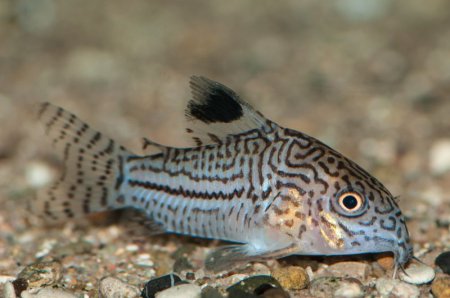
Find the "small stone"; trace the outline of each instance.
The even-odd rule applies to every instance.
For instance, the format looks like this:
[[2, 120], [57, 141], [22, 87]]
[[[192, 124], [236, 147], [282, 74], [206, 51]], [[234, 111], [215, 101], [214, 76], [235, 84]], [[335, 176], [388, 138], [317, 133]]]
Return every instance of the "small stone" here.
[[364, 294], [363, 286], [359, 280], [354, 278], [350, 278], [334, 277], [324, 276], [326, 277], [320, 277], [312, 281], [309, 289], [310, 293], [313, 297], [323, 298], [332, 297], [362, 297]]
[[351, 277], [363, 280], [367, 277], [370, 272], [370, 267], [368, 264], [361, 262], [339, 262], [327, 267], [327, 271], [334, 276], [339, 277]]
[[405, 274], [404, 272], [400, 272], [399, 274], [399, 278], [404, 281], [412, 284], [416, 284], [418, 285], [428, 283], [432, 281], [434, 279], [435, 275], [434, 269], [424, 264], [415, 264], [413, 265], [408, 266], [410, 267], [405, 268]]
[[207, 287], [203, 288], [201, 295], [202, 298], [222, 298], [224, 297], [220, 292], [219, 290], [210, 286], [205, 286]]
[[450, 274], [450, 251], [447, 251], [442, 253], [436, 258], [435, 263], [444, 273], [449, 274]]
[[433, 143], [433, 144], [430, 150], [430, 157], [429, 155], [430, 163], [430, 168], [432, 173], [437, 175], [441, 175], [450, 170], [450, 139], [442, 139]]
[[338, 298], [356, 298], [363, 297], [365, 293], [364, 292], [363, 286], [359, 280], [351, 278], [342, 281], [339, 286], [335, 291], [333, 297]]
[[382, 297], [403, 298], [416, 298], [420, 296], [420, 292], [417, 286], [400, 281], [400, 280], [388, 278], [381, 278], [376, 281], [376, 289]]
[[436, 298], [450, 298], [450, 277], [446, 276], [444, 277], [440, 277], [435, 279], [432, 284], [431, 289], [431, 290], [433, 294]]
[[14, 288], [16, 295], [20, 297], [21, 293], [26, 290], [28, 286], [28, 282], [24, 279], [22, 278], [18, 278], [12, 282], [12, 284]]
[[55, 177], [55, 171], [46, 164], [42, 162], [37, 161], [33, 161], [26, 167], [25, 172], [25, 176], [28, 183], [31, 187], [39, 188], [44, 186], [50, 183]]
[[25, 279], [28, 283], [29, 288], [35, 288], [52, 285], [57, 283], [61, 278], [62, 265], [58, 262], [54, 261], [52, 262], [42, 262], [34, 263], [24, 268], [18, 275], [18, 279]]
[[275, 269], [272, 274], [275, 279], [277, 279], [283, 288], [289, 290], [299, 290], [303, 289], [307, 287], [309, 283], [309, 279], [308, 275], [305, 270], [301, 267], [295, 266], [291, 266], [282, 268]]
[[56, 298], [54, 297], [63, 298], [78, 298], [79, 296], [61, 289], [53, 288], [34, 288], [36, 289], [31, 289], [23, 292], [21, 296], [21, 298]]
[[281, 288], [280, 283], [276, 279], [271, 276], [267, 275], [256, 275], [242, 280], [227, 288], [228, 293], [230, 298], [233, 297], [245, 297], [260, 296], [270, 289], [275, 288]]
[[377, 262], [383, 269], [388, 270], [394, 268], [394, 259], [392, 255], [388, 254], [381, 254], [376, 260]]
[[6, 298], [15, 298], [17, 297], [15, 291], [13, 284], [11, 282], [7, 282], [4, 284], [3, 293], [3, 297]]
[[150, 255], [151, 254], [145, 253], [137, 255], [136, 264], [143, 267], [153, 267], [154, 265], [154, 263]]
[[330, 277], [326, 276], [328, 277], [321, 277], [314, 279], [311, 283], [309, 288], [310, 292], [313, 297], [321, 298], [325, 298], [332, 297], [334, 293], [340, 286], [340, 285], [344, 279], [345, 278], [337, 277]]
[[126, 298], [135, 298], [140, 297], [140, 290], [136, 287], [128, 284], [117, 278], [113, 277], [106, 277], [101, 279], [99, 285], [99, 290], [102, 297], [109, 298], [121, 297]]
[[169, 274], [153, 279], [146, 283], [142, 292], [142, 297], [147, 298], [152, 298], [159, 292], [174, 286], [182, 282], [181, 278], [178, 275], [174, 274]]
[[179, 285], [166, 289], [157, 293], [156, 293], [155, 297], [158, 298], [176, 298], [180, 297], [187, 298], [200, 298], [201, 296], [201, 289], [198, 285], [192, 284], [179, 284]]

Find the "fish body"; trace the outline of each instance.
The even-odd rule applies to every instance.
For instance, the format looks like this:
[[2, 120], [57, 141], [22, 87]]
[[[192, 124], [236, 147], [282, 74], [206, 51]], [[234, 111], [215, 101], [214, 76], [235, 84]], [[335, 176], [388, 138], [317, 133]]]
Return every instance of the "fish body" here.
[[267, 119], [239, 97], [235, 92], [221, 84], [202, 77], [191, 77], [192, 98], [186, 110], [186, 116], [191, 126], [186, 130], [196, 143], [194, 148], [177, 148], [161, 145], [145, 139], [144, 146], [160, 152], [142, 156], [134, 154], [99, 132], [92, 129], [74, 115], [49, 103], [43, 104], [39, 115], [56, 148], [63, 154], [65, 169], [60, 179], [33, 202], [32, 210], [54, 220], [65, 220], [100, 211], [124, 208], [132, 208], [142, 213], [154, 230], [229, 241], [239, 244], [219, 248], [206, 259], [207, 269], [220, 270], [238, 263], [297, 254], [302, 255], [339, 255], [384, 252], [392, 252], [398, 265], [406, 263], [412, 256], [412, 248], [404, 218], [391, 193], [376, 179], [355, 163], [318, 140], [303, 133], [283, 127]]

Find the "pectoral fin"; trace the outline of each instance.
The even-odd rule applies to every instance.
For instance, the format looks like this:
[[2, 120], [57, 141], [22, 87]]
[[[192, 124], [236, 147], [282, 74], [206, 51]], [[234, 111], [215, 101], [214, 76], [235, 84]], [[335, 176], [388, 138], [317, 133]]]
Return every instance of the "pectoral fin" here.
[[233, 245], [221, 247], [217, 249], [208, 255], [205, 262], [205, 268], [210, 271], [215, 272], [219, 272], [227, 269], [231, 269], [240, 265], [246, 264], [250, 262], [259, 261], [270, 259], [279, 258], [295, 253], [298, 249], [297, 245], [293, 244], [286, 247], [274, 250], [255, 250], [254, 246], [250, 244], [243, 244], [241, 245]]

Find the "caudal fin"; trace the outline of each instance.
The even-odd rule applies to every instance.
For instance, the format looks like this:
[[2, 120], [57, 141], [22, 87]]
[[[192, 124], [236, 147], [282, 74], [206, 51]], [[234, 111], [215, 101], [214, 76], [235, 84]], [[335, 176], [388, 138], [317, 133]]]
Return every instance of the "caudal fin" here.
[[126, 202], [125, 197], [121, 192], [121, 186], [124, 178], [123, 167], [127, 156], [132, 155], [124, 147], [119, 145], [113, 140], [92, 129], [73, 114], [61, 108], [49, 103], [44, 103], [40, 106], [39, 119], [43, 125], [55, 148], [62, 155], [64, 168], [60, 178], [51, 186], [39, 192], [35, 199], [30, 204], [31, 211], [47, 220], [59, 221], [72, 218], [77, 218], [91, 213], [125, 207]]

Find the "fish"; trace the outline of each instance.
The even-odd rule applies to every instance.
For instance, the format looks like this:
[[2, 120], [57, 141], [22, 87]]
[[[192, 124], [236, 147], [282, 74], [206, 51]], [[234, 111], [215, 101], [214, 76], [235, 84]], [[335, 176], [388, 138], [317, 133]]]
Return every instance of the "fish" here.
[[174, 233], [209, 239], [219, 239], [232, 243], [213, 250], [205, 259], [205, 269], [216, 272], [244, 264], [292, 255], [346, 255], [389, 252], [393, 254], [396, 270], [413, 258], [413, 250], [404, 217], [394, 197], [382, 183], [354, 162], [317, 139], [306, 134], [280, 125], [266, 118], [233, 90], [220, 83], [201, 76], [191, 76], [190, 83], [192, 96], [185, 111], [188, 126], [185, 133], [196, 143], [192, 147], [180, 148], [162, 145], [147, 138], [143, 139], [143, 155], [135, 154], [62, 108], [47, 102], [40, 105], [38, 116], [54, 147], [62, 156], [64, 166], [61, 176], [54, 184], [42, 190], [30, 204], [30, 211], [47, 220], [61, 222], [79, 218], [97, 212], [120, 209], [131, 210], [130, 223], [134, 220], [148, 228], [148, 236], [163, 233]]

